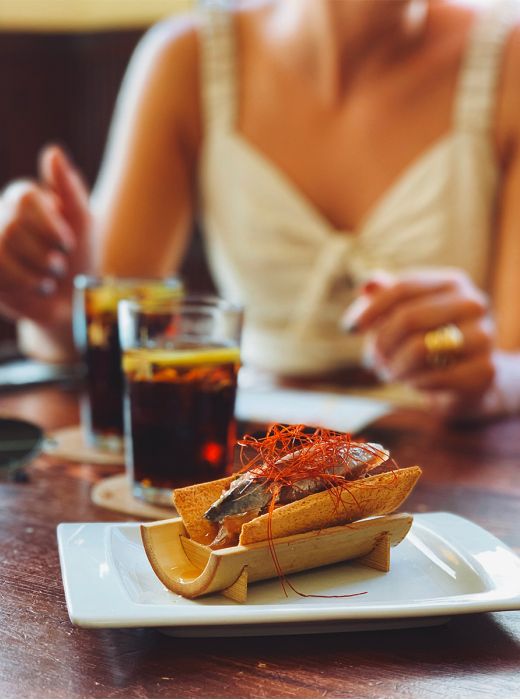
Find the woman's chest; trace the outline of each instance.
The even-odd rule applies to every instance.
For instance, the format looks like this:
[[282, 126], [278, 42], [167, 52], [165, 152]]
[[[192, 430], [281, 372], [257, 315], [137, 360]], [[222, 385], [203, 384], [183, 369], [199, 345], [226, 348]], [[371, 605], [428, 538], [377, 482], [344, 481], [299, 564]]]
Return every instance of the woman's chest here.
[[444, 61], [436, 72], [420, 71], [391, 74], [388, 78], [348, 92], [339, 103], [326, 106], [299, 86], [278, 79], [272, 74], [269, 81], [256, 74], [251, 81], [244, 81], [244, 88], [241, 92], [237, 128], [240, 137], [250, 145], [271, 165], [282, 173], [335, 229], [355, 231], [389, 191], [417, 165], [452, 129], [457, 88], [458, 66], [455, 54], [450, 61]]

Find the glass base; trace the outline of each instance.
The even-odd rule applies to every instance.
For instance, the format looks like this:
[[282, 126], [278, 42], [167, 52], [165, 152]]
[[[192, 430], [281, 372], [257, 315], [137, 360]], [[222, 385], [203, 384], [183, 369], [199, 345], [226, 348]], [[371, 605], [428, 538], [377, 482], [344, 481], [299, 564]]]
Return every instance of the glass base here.
[[135, 481], [132, 485], [132, 493], [134, 497], [140, 500], [156, 505], [173, 507], [173, 502], [172, 495], [173, 489], [160, 488], [151, 486], [145, 486]]

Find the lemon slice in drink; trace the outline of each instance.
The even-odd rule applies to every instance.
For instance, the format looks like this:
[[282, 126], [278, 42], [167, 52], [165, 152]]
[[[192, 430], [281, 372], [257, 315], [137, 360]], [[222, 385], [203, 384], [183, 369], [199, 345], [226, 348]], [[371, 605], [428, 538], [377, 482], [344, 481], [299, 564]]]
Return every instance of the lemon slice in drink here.
[[183, 289], [180, 281], [173, 281], [167, 284], [160, 280], [139, 284], [139, 281], [121, 280], [112, 284], [107, 282], [102, 286], [90, 289], [88, 293], [93, 312], [102, 313], [117, 313], [118, 302], [124, 299], [134, 299], [145, 305], [149, 304], [152, 309], [155, 304], [179, 301], [183, 296]]
[[93, 313], [116, 313], [117, 309], [117, 305], [122, 296], [122, 292], [111, 286], [102, 286], [104, 287], [95, 288], [88, 291], [88, 295], [89, 305]]
[[238, 347], [211, 347], [207, 348], [152, 349], [138, 349], [124, 352], [123, 369], [126, 373], [137, 371], [142, 372], [148, 368], [147, 374], [151, 374], [151, 368], [184, 367], [202, 365], [213, 365], [234, 364], [240, 362], [240, 352]]
[[177, 286], [173, 285], [162, 285], [159, 283], [156, 285], [151, 285], [144, 287], [138, 287], [132, 296], [143, 305], [149, 304], [152, 309], [157, 304], [180, 301], [184, 295], [183, 289], [180, 283]]

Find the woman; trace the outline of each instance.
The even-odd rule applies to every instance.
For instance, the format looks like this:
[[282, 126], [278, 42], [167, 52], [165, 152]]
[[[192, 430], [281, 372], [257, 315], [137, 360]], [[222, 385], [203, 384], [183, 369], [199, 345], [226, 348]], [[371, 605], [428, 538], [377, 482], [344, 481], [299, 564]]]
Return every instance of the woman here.
[[[31, 319], [22, 324], [25, 348], [53, 358], [63, 351], [69, 326], [70, 279], [85, 264], [100, 272], [121, 275], [163, 275], [179, 265], [196, 212], [203, 220], [210, 262], [222, 293], [245, 304], [249, 315], [244, 342], [245, 360], [280, 374], [318, 374], [360, 362], [363, 338], [369, 337], [372, 362], [383, 376], [402, 379], [443, 400], [451, 410], [497, 411], [516, 408], [520, 395], [519, 365], [520, 322], [510, 304], [519, 291], [520, 161], [518, 154], [520, 95], [516, 77], [520, 69], [520, 40], [514, 20], [516, 5], [501, 0], [482, 7], [430, 0], [279, 0], [245, 5], [232, 12], [210, 7], [197, 19], [172, 20], [156, 26], [139, 46], [124, 83], [104, 165], [90, 205], [78, 174], [58, 148], [44, 151], [38, 183], [14, 183], [3, 195], [0, 241], [1, 305], [11, 316]], [[508, 398], [502, 397], [501, 372], [506, 363], [515, 375]], [[489, 294], [497, 324], [496, 339], [487, 306]]]

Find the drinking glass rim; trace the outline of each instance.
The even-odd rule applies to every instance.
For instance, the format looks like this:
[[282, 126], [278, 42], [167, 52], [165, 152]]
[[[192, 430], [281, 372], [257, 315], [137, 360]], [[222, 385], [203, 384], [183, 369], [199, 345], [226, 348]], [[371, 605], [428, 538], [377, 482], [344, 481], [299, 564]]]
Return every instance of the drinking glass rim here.
[[104, 286], [110, 286], [128, 288], [145, 285], [152, 285], [177, 286], [182, 290], [183, 284], [181, 277], [174, 275], [169, 275], [164, 277], [142, 276], [144, 277], [128, 276], [120, 277], [116, 275], [105, 275], [85, 274], [81, 273], [74, 277], [74, 288], [77, 290], [82, 290]]
[[178, 310], [184, 308], [196, 308], [212, 310], [219, 310], [239, 314], [243, 313], [243, 306], [214, 295], [206, 294], [196, 294], [190, 293], [179, 297], [177, 300], [169, 299], [146, 300], [126, 299], [118, 301], [118, 307], [124, 308], [134, 311], [141, 309], [153, 311], [167, 309]]

